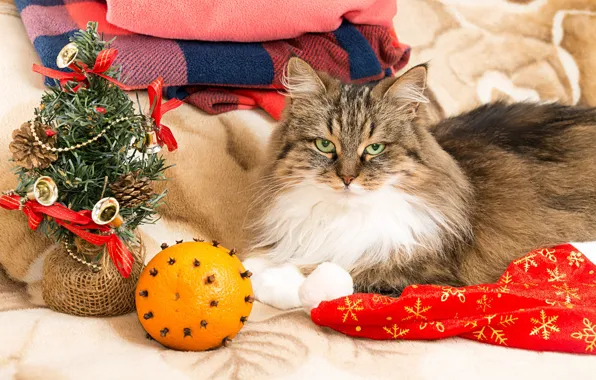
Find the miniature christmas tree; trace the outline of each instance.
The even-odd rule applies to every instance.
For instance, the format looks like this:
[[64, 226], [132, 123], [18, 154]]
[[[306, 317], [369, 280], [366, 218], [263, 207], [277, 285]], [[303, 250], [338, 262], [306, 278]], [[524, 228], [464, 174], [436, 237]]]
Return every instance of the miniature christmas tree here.
[[[95, 246], [106, 246], [110, 256], [123, 276], [128, 277], [133, 260], [127, 248], [139, 244], [134, 231], [140, 225], [157, 221], [157, 209], [166, 192], [155, 192], [151, 183], [165, 179], [164, 172], [167, 168], [164, 158], [158, 152], [164, 144], [171, 150], [176, 149], [176, 142], [168, 128], [160, 124], [161, 115], [182, 103], [175, 99], [161, 105], [161, 79], [156, 80], [149, 88], [151, 107], [149, 116], [137, 113], [132, 102], [123, 90], [127, 88], [120, 81], [121, 69], [113, 64], [117, 51], [110, 48], [110, 41], [103, 41], [97, 31], [97, 23], [88, 23], [86, 30], [77, 31], [56, 59], [63, 72], [34, 65], [34, 71], [57, 80], [44, 94], [33, 119], [14, 131], [10, 148], [18, 177], [18, 188], [0, 198], [0, 207], [23, 210], [29, 219], [29, 226], [42, 232], [69, 247], [81, 247], [80, 240]], [[99, 257], [81, 258], [77, 259], [98, 270]]]

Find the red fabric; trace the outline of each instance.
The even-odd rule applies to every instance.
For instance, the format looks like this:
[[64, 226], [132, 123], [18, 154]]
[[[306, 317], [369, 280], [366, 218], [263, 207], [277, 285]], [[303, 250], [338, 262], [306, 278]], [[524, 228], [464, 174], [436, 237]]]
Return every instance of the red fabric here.
[[399, 298], [391, 298], [374, 294], [355, 294], [344, 298], [323, 302], [311, 312], [312, 319], [317, 325], [329, 327], [350, 336], [384, 340], [398, 339], [413, 340], [432, 340], [455, 336], [491, 344], [541, 351], [552, 351], [595, 354], [596, 342], [596, 266], [572, 245], [567, 244], [551, 248], [532, 251], [521, 259], [513, 261], [497, 283], [459, 288], [431, 285], [414, 285], [407, 287]]
[[[244, 97], [253, 101], [255, 105], [261, 108], [269, 114], [276, 120], [281, 120], [282, 112], [285, 106], [285, 101], [286, 95], [276, 90], [248, 90], [234, 90], [233, 92], [238, 95]], [[243, 102], [239, 102], [239, 104], [243, 104]]]
[[278, 90], [233, 89], [215, 88], [207, 88], [197, 91], [186, 97], [184, 101], [201, 109], [210, 114], [218, 114], [238, 109], [250, 109], [260, 107], [269, 114], [276, 120], [280, 120], [285, 103], [285, 95]]
[[172, 99], [162, 104], [162, 90], [164, 82], [162, 77], [159, 77], [151, 83], [148, 88], [148, 95], [151, 106], [151, 117], [154, 118], [157, 137], [160, 145], [166, 145], [169, 151], [175, 151], [178, 147], [177, 142], [169, 127], [161, 124], [161, 119], [164, 114], [178, 107], [184, 103], [178, 99]]

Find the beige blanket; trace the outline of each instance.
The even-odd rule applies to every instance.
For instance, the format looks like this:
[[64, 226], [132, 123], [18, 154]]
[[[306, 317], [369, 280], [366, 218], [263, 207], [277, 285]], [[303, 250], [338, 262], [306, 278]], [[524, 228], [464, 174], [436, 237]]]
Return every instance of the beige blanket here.
[[[187, 353], [168, 350], [147, 339], [135, 315], [106, 319], [84, 319], [56, 313], [30, 304], [21, 286], [0, 274], [0, 379], [237, 379], [302, 379], [306, 378], [345, 379], [587, 379], [596, 377], [596, 357], [523, 351], [458, 339], [430, 342], [393, 341], [379, 342], [349, 338], [329, 330], [316, 327], [302, 311], [280, 312], [257, 303], [249, 321], [230, 347], [203, 353]], [[414, 47], [411, 64], [430, 61], [430, 86], [448, 115], [497, 98], [559, 100], [568, 103], [596, 104], [596, 0], [400, 0], [396, 25], [400, 38]], [[251, 181], [264, 144], [275, 123], [260, 111], [237, 111], [218, 116], [208, 116], [187, 105], [167, 114], [164, 122], [173, 128], [181, 149], [167, 157], [177, 165], [171, 172], [169, 206], [164, 211], [164, 219], [156, 226], [145, 228], [149, 252], [157, 252], [159, 243], [200, 236], [221, 239], [228, 248], [240, 244]], [[14, 5], [6, 0], [0, 1], [0, 173], [9, 171], [7, 147], [11, 131], [30, 117], [43, 91], [42, 78], [29, 70], [32, 63], [39, 60], [26, 35]], [[42, 246], [30, 233], [9, 239], [10, 229], [2, 231], [5, 242], [0, 251]], [[14, 186], [15, 180], [10, 173], [0, 176], [0, 190]], [[0, 212], [0, 225], [8, 226], [6, 212]], [[587, 253], [596, 252], [593, 245], [579, 246]]]

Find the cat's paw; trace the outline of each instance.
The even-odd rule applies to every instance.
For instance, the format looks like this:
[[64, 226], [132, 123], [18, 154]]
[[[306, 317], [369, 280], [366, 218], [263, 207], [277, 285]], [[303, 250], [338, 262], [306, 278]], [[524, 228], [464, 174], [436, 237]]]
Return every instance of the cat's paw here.
[[300, 288], [299, 293], [300, 301], [303, 307], [308, 313], [319, 305], [323, 301], [331, 300], [353, 294], [353, 282], [352, 278], [348, 272], [338, 265], [333, 263], [326, 262], [319, 265], [306, 279]]
[[300, 287], [305, 280], [304, 276], [297, 267], [289, 264], [277, 267], [264, 267], [261, 271], [257, 270], [253, 271], [249, 262], [244, 264], [246, 268], [254, 272], [251, 278], [253, 290], [257, 300], [265, 304], [284, 310], [301, 307], [301, 303], [298, 294]]

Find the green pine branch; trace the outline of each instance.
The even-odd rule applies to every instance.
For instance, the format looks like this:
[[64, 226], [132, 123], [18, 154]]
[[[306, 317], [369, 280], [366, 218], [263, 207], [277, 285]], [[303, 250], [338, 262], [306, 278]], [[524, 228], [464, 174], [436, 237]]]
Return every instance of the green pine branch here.
[[[50, 167], [40, 170], [27, 170], [18, 166], [15, 171], [19, 178], [17, 193], [24, 195], [38, 176], [50, 176], [57, 183], [59, 190], [59, 202], [76, 211], [89, 210], [103, 197], [112, 196], [109, 188], [104, 186], [107, 177], [108, 183], [113, 183], [121, 176], [138, 170], [141, 176], [157, 181], [165, 180], [164, 172], [169, 168], [161, 155], [144, 153], [138, 150], [138, 142], [145, 142], [144, 116], [136, 112], [133, 103], [125, 92], [105, 79], [95, 75], [88, 75], [88, 87], [83, 87], [76, 92], [71, 91], [78, 83], [69, 83], [63, 89], [59, 83], [49, 87], [42, 97], [40, 106], [35, 110], [35, 120], [57, 131], [57, 147], [71, 147], [89, 140], [100, 133], [117, 119], [123, 117], [128, 118], [113, 125], [107, 134], [96, 141], [82, 148], [58, 154], [58, 158]], [[163, 203], [166, 191], [152, 195], [150, 200], [134, 208], [121, 208], [120, 213], [126, 223], [116, 231], [122, 238], [131, 242], [135, 240], [134, 231], [139, 225], [153, 223], [158, 220], [157, 208]], [[111, 41], [103, 41], [97, 30], [97, 23], [89, 23], [86, 30], [77, 31], [71, 39], [80, 49], [76, 58], [91, 68], [100, 51], [110, 45]], [[72, 237], [70, 232], [60, 227], [51, 218], [46, 218], [39, 227], [40, 231], [59, 240]], [[105, 74], [118, 80], [122, 72], [119, 67], [112, 67]], [[105, 109], [105, 113], [98, 111], [98, 107]]]

